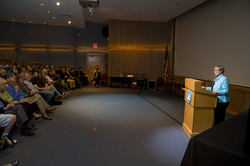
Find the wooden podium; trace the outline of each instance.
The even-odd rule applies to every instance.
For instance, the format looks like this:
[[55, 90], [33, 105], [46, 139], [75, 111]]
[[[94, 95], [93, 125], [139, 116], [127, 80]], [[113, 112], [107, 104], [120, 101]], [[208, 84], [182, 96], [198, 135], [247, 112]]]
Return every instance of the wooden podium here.
[[217, 96], [213, 96], [212, 92], [208, 90], [201, 88], [201, 85], [202, 81], [197, 80], [189, 78], [185, 78], [185, 88], [182, 89], [185, 90], [185, 94], [184, 98], [185, 100], [185, 104], [184, 121], [182, 127], [188, 136], [190, 138], [212, 127], [213, 123], [214, 111], [215, 106], [216, 108], [217, 100]]

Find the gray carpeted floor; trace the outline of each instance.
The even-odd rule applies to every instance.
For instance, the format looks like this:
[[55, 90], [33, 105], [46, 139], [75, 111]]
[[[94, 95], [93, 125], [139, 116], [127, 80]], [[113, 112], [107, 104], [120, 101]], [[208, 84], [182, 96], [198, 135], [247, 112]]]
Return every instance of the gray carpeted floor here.
[[[164, 92], [158, 91], [140, 91], [132, 89], [122, 88], [109, 88], [105, 87], [97, 88], [90, 86], [74, 91], [70, 91], [70, 95], [63, 101], [63, 105], [57, 106], [56, 113], [50, 114], [53, 119], [52, 121], [40, 120], [31, 120], [38, 128], [35, 132], [35, 136], [21, 136], [15, 128], [11, 133], [11, 137], [19, 141], [14, 148], [10, 148], [0, 151], [0, 165], [5, 164], [13, 160], [19, 159], [21, 166], [67, 166], [71, 165], [102, 166], [150, 166], [154, 165], [161, 166], [179, 166], [189, 141], [180, 124], [183, 120], [184, 102], [181, 98], [177, 98]], [[160, 111], [157, 107], [169, 114], [172, 118]], [[98, 130], [91, 130], [96, 127]], [[179, 123], [172, 119], [176, 119]]]

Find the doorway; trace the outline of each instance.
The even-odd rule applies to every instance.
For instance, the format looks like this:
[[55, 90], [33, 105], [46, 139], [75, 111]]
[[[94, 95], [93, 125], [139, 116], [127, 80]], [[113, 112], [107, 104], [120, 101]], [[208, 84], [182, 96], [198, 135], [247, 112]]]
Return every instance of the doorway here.
[[86, 67], [87, 65], [87, 72], [88, 80], [92, 80], [93, 78], [95, 67], [97, 65], [99, 66], [99, 70], [102, 75], [103, 71], [103, 54], [88, 53], [86, 57], [87, 58], [86, 63], [87, 61]]

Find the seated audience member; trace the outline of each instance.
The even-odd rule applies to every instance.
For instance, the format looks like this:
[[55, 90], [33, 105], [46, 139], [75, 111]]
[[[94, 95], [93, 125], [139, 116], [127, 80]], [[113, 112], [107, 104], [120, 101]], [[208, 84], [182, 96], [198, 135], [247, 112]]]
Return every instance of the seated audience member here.
[[30, 104], [36, 103], [43, 116], [43, 119], [48, 120], [52, 120], [52, 118], [48, 117], [49, 116], [45, 113], [53, 113], [56, 108], [54, 107], [50, 107], [42, 97], [41, 95], [37, 94], [29, 96], [22, 92], [22, 90], [18, 87], [16, 83], [16, 79], [11, 77], [10, 77], [8, 81], [8, 86], [6, 88], [7, 91], [13, 99], [19, 102], [28, 102]]
[[4, 78], [5, 79], [6, 79], [6, 75], [5, 77], [6, 73], [6, 70], [2, 69], [0, 69], [0, 77]]
[[[20, 132], [21, 135], [34, 135], [34, 133], [29, 131], [28, 125], [29, 120], [27, 115], [25, 111], [21, 105], [16, 105], [13, 103], [5, 105], [0, 100], [0, 109], [2, 113], [7, 114], [12, 114], [16, 115], [16, 120], [21, 129]], [[36, 129], [35, 127], [34, 129]]]
[[25, 84], [25, 79], [26, 79], [25, 75], [21, 74], [19, 74], [16, 78], [17, 84], [18, 86], [23, 92], [24, 93], [29, 96], [30, 94], [30, 96], [36, 94], [34, 93], [39, 93], [39, 91], [37, 89], [33, 88], [32, 89], [27, 86], [27, 84]]
[[[17, 85], [22, 91], [24, 93], [29, 96], [31, 96], [37, 94], [41, 95], [45, 101], [45, 96], [39, 91], [35, 89], [32, 83], [31, 84], [32, 88], [33, 87], [32, 89], [27, 86], [24, 81], [25, 81], [25, 76], [23, 74], [19, 74], [19, 76], [18, 74], [16, 78], [17, 84]], [[35, 113], [32, 106], [31, 107], [34, 113], [33, 116], [36, 120], [42, 117], [41, 115], [35, 114]], [[37, 109], [35, 106], [34, 109]]]
[[[13, 72], [16, 76], [17, 75], [19, 71], [18, 68], [18, 64], [20, 63], [16, 62], [15, 63], [13, 67]], [[19, 67], [19, 69], [20, 69], [20, 68]]]
[[80, 67], [80, 74], [81, 72], [82, 76], [83, 74], [86, 79], [86, 85], [90, 84], [89, 83], [89, 81], [87, 75], [85, 70], [84, 72], [82, 67]]
[[93, 76], [97, 71], [97, 68], [99, 73], [100, 71], [99, 66], [97, 65], [96, 64], [95, 69], [93, 72]]
[[[48, 88], [46, 84], [43, 84], [44, 81], [42, 75], [43, 70], [42, 72], [38, 72], [38, 79], [40, 82], [40, 83], [42, 86], [43, 87], [51, 89], [55, 88], [54, 87], [50, 88], [49, 86]], [[52, 90], [54, 94], [53, 97], [49, 103], [51, 105], [61, 105], [62, 103], [62, 101], [56, 100], [55, 95], [55, 93], [52, 89], [51, 92]], [[47, 69], [42, 69], [45, 70]]]
[[20, 103], [12, 100], [14, 99], [10, 96], [10, 95], [5, 89], [7, 85], [7, 81], [1, 78], [0, 79], [0, 101], [5, 105], [9, 104], [22, 105], [22, 106], [24, 109], [29, 119], [29, 120], [33, 118], [33, 116], [36, 120], [37, 119], [41, 118], [41, 115], [36, 114], [30, 104], [26, 102], [20, 102]]
[[31, 76], [32, 74], [32, 68], [29, 66], [27, 66], [26, 71], [26, 73], [30, 74]]
[[47, 69], [45, 70], [50, 71], [49, 65], [45, 65], [44, 69]]
[[58, 95], [58, 96], [63, 98], [64, 97], [63, 93], [61, 93], [56, 89], [54, 85], [47, 81], [46, 76], [46, 75], [45, 71], [42, 71], [41, 74], [41, 78], [40, 79], [42, 86], [47, 87], [45, 88], [49, 88]]
[[78, 69], [77, 67], [77, 71], [75, 72], [76, 76], [76, 77], [80, 78], [81, 81], [84, 86], [88, 85], [87, 84], [87, 77], [85, 77], [85, 73], [81, 72], [79, 67]]
[[[27, 73], [23, 74], [19, 74], [17, 78], [16, 77], [17, 83], [17, 84], [25, 94], [30, 95], [38, 94], [42, 96], [45, 101], [46, 101], [46, 97], [45, 96], [41, 91], [37, 90], [34, 86], [30, 81], [31, 80], [31, 76]], [[27, 87], [31, 90], [27, 90], [26, 88]]]
[[69, 69], [68, 67], [66, 70], [66, 71], [68, 75], [69, 75], [71, 79], [75, 80], [76, 88], [79, 88], [80, 89], [82, 85], [82, 84], [81, 80], [77, 77], [76, 76], [74, 68]]
[[4, 114], [4, 109], [2, 108], [0, 108], [0, 127], [3, 128], [4, 128], [1, 138], [2, 138], [6, 139], [8, 144], [9, 144], [9, 146], [13, 147], [17, 141], [18, 140], [13, 140], [9, 135], [9, 133], [13, 127], [16, 122], [16, 116], [12, 114]]
[[22, 67], [20, 70], [19, 74], [25, 74], [26, 72], [26, 68]]
[[23, 66], [26, 70], [27, 64], [26, 66], [26, 62], [23, 62], [22, 68]]
[[96, 69], [96, 72], [94, 74], [94, 82], [93, 83], [96, 87], [97, 89], [99, 85], [98, 86], [100, 79], [101, 81], [101, 72], [100, 74], [99, 69]]
[[43, 71], [43, 67], [41, 66], [39, 66], [37, 70], [39, 72]]
[[[44, 95], [46, 99], [46, 103], [47, 102], [49, 103], [54, 96], [54, 92], [50, 90], [52, 89], [43, 86], [41, 82], [41, 81], [38, 76], [38, 72], [36, 70], [33, 74], [33, 76], [31, 79], [30, 75], [25, 74], [26, 79], [25, 82], [28, 86], [29, 87], [30, 87], [29, 84], [32, 83], [37, 90], [41, 91]], [[26, 78], [29, 77], [28, 79]], [[31, 80], [28, 80], [29, 79]]]
[[18, 71], [19, 73], [21, 68], [19, 61], [16, 66], [16, 67]]
[[31, 73], [35, 72], [36, 70], [37, 72], [37, 68], [38, 69], [36, 65], [33, 64], [32, 71]]
[[70, 93], [65, 93], [66, 89], [67, 90], [69, 89], [67, 88], [63, 85], [62, 86], [61, 79], [57, 77], [57, 75], [52, 74], [52, 71], [50, 71], [49, 70], [48, 75], [46, 71], [47, 76], [45, 77], [49, 83], [54, 85], [58, 91], [64, 95], [68, 95]]
[[53, 65], [52, 66], [51, 64], [49, 68], [51, 69], [47, 72], [52, 72], [50, 73], [54, 76], [52, 77], [56, 77], [56, 72]]
[[60, 75], [61, 79], [62, 79], [66, 82], [68, 82], [71, 89], [72, 90], [76, 89], [75, 86], [75, 80], [71, 79], [69, 75], [68, 76], [68, 72], [67, 74], [65, 68], [62, 68], [62, 71]]
[[7, 77], [5, 78], [14, 77], [15, 79], [15, 76], [13, 72], [13, 67], [11, 66], [7, 66], [6, 69], [7, 71], [5, 76]]
[[[58, 79], [57, 75], [52, 73], [52, 71], [50, 70], [47, 75], [52, 81], [51, 83], [54, 82], [60, 82]], [[48, 81], [50, 80], [48, 79], [47, 79]]]
[[43, 83], [46, 85], [47, 83], [47, 87], [48, 87], [52, 90], [59, 96], [63, 98], [65, 98], [68, 94], [69, 93], [65, 93], [63, 92], [64, 86], [60, 83], [62, 82], [57, 81], [53, 81], [47, 74], [48, 73], [47, 70], [45, 70], [41, 72], [42, 76]]
[[13, 66], [12, 62], [6, 62], [6, 67], [9, 66]]
[[[30, 66], [32, 69], [33, 71], [33, 64], [31, 63], [30, 62]], [[27, 68], [27, 67], [26, 66], [26, 68]]]

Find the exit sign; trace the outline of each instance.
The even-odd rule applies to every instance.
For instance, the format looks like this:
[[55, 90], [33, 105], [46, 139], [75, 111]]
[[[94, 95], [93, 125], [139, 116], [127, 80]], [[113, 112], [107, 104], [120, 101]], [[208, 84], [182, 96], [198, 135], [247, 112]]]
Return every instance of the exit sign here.
[[97, 48], [97, 43], [93, 43], [93, 48]]

